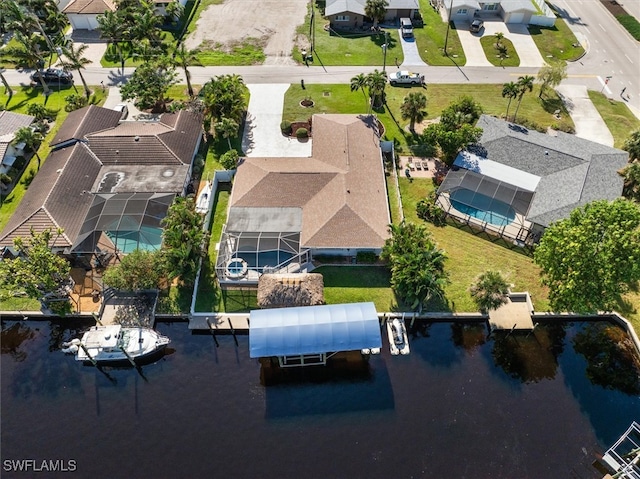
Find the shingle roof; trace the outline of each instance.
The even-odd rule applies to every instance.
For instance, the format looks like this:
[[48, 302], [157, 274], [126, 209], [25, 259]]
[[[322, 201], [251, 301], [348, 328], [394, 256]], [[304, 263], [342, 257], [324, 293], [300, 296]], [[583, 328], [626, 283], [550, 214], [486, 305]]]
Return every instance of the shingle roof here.
[[0, 111], [0, 137], [3, 137], [7, 135], [12, 135], [19, 129], [31, 125], [34, 119], [33, 116], [16, 113], [8, 111]]
[[[365, 10], [366, 0], [326, 0], [325, 16], [333, 15], [347, 12], [355, 14], [365, 15]], [[387, 10], [406, 9], [420, 9], [417, 0], [388, 0], [388, 5]]]
[[483, 114], [476, 125], [484, 130], [480, 142], [486, 153], [486, 158], [541, 177], [537, 187], [527, 215], [528, 220], [543, 226], [564, 218], [574, 209], [596, 199], [612, 200], [622, 195], [623, 181], [617, 171], [626, 165], [628, 160], [627, 152], [561, 132], [554, 136], [541, 133]]
[[61, 11], [66, 14], [103, 14], [107, 11], [116, 11], [116, 4], [111, 0], [71, 0], [71, 2]]
[[326, 248], [381, 248], [388, 235], [388, 225], [390, 221], [383, 168], [377, 133], [369, 119], [356, 115], [314, 115], [313, 120], [313, 149], [311, 158], [245, 158], [238, 167], [232, 194], [230, 216], [234, 207], [300, 207], [303, 212], [301, 242], [305, 247]]
[[121, 117], [121, 112], [95, 106], [90, 104], [89, 106], [70, 112], [51, 143], [52, 146], [59, 146], [67, 142], [84, 139], [86, 134], [114, 127], [118, 124]]

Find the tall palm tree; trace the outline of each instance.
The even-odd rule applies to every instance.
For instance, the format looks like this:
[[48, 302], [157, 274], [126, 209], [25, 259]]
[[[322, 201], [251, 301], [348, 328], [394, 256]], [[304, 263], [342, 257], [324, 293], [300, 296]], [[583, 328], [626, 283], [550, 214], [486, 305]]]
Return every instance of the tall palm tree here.
[[367, 99], [367, 94], [365, 90], [367, 85], [367, 77], [361, 73], [351, 78], [350, 83], [350, 89], [352, 93], [356, 91], [361, 90], [366, 101]]
[[232, 146], [230, 142], [230, 138], [236, 136], [238, 132], [239, 126], [237, 122], [230, 118], [223, 117], [219, 122], [215, 123], [214, 127], [216, 132], [220, 134], [224, 138], [226, 138], [228, 142], [229, 150], [231, 150]]
[[376, 27], [379, 22], [383, 21], [386, 14], [386, 10], [389, 4], [386, 0], [367, 0], [364, 8], [366, 16], [373, 19], [374, 23], [373, 26]]
[[427, 100], [426, 96], [420, 92], [413, 92], [415, 93], [410, 93], [405, 97], [401, 106], [400, 107], [402, 118], [405, 120], [410, 119], [410, 131], [414, 133], [415, 122], [421, 123], [427, 114], [426, 110]]
[[188, 89], [188, 93], [191, 99], [195, 96], [191, 82], [191, 75], [188, 69], [189, 66], [194, 65], [199, 65], [201, 64], [198, 58], [198, 53], [196, 49], [188, 50], [186, 49], [183, 43], [181, 43], [179, 48], [174, 51], [174, 61], [175, 65], [183, 69], [184, 71]]
[[513, 82], [503, 84], [502, 97], [505, 98], [509, 98], [506, 113], [506, 119], [508, 122], [508, 114], [510, 106], [511, 101], [518, 96], [519, 89], [517, 84]]
[[39, 39], [37, 34], [26, 36], [17, 31], [14, 37], [19, 44], [16, 46], [9, 46], [4, 48], [3, 51], [6, 55], [17, 59], [20, 64], [28, 68], [36, 70], [36, 74], [43, 88], [45, 95], [49, 95], [50, 91], [43, 77], [40, 69], [44, 63], [44, 58], [40, 49]]
[[72, 43], [68, 47], [62, 49], [64, 55], [67, 59], [60, 62], [63, 68], [75, 70], [77, 71], [83, 84], [87, 100], [89, 99], [91, 93], [87, 84], [82, 74], [82, 70], [93, 61], [83, 56], [83, 54], [89, 46], [85, 44], [81, 44], [75, 49]]
[[486, 271], [479, 276], [470, 288], [470, 293], [474, 301], [481, 311], [486, 313], [491, 310], [495, 310], [508, 302], [509, 286], [506, 281], [498, 271]]
[[516, 121], [517, 114], [522, 101], [523, 96], [527, 91], [531, 92], [533, 89], [535, 78], [529, 75], [520, 76], [517, 83], [518, 91], [518, 102], [516, 107], [516, 111], [514, 113], [514, 117], [513, 121]]
[[7, 106], [11, 100], [14, 92], [13, 91], [3, 74], [6, 70], [5, 68], [0, 68], [0, 81], [1, 81], [5, 88], [6, 93], [8, 96], [5, 106]]
[[27, 148], [33, 151], [36, 156], [38, 163], [38, 170], [41, 164], [41, 159], [38, 153], [38, 149], [43, 140], [43, 136], [39, 132], [35, 131], [28, 127], [22, 127], [15, 132], [14, 137], [14, 143], [24, 143]]
[[118, 44], [125, 38], [125, 30], [126, 28], [122, 18], [117, 12], [105, 11], [104, 15], [98, 15], [97, 20], [100, 32], [100, 37], [107, 40], [108, 45], [114, 45], [115, 53], [122, 57], [122, 53]]
[[496, 48], [500, 47], [501, 46], [501, 42], [504, 37], [504, 35], [502, 32], [498, 32], [493, 36], [495, 36], [496, 42]]
[[372, 107], [374, 108], [382, 106], [384, 99], [384, 92], [387, 82], [387, 77], [385, 72], [381, 72], [376, 69], [375, 68], [374, 72], [369, 73], [366, 78], [370, 96], [371, 100]]

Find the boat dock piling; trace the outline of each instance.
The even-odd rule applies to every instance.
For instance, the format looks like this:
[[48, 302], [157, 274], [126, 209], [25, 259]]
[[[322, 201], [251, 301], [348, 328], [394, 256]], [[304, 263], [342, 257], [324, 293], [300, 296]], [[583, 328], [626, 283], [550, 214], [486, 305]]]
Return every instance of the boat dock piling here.
[[98, 363], [97, 362], [90, 354], [85, 345], [81, 342], [80, 341], [79, 345], [83, 350], [87, 356], [87, 357], [96, 368], [98, 367]]

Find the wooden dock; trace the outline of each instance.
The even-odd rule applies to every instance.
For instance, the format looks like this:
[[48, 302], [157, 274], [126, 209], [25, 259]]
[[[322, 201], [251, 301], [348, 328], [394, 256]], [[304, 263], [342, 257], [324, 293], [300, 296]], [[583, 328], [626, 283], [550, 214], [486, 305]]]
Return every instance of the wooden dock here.
[[522, 293], [510, 293], [508, 302], [504, 305], [497, 309], [489, 311], [489, 322], [491, 330], [532, 330], [534, 326], [532, 318], [533, 311], [533, 307], [530, 296], [527, 291]]
[[213, 329], [228, 332], [232, 331], [245, 332], [249, 332], [249, 313], [197, 313], [192, 315], [189, 321], [189, 329], [194, 330], [209, 330]]

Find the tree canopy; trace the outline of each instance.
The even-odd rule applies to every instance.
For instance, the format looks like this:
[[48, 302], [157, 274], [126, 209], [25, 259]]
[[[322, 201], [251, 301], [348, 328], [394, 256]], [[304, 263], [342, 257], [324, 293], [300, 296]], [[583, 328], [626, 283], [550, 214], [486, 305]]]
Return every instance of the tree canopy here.
[[623, 149], [629, 153], [630, 159], [629, 157], [630, 162], [636, 160], [640, 160], [640, 130], [634, 130], [630, 135], [624, 142]]
[[228, 74], [213, 78], [203, 86], [200, 94], [203, 100], [205, 116], [205, 126], [210, 133], [215, 133], [215, 124], [222, 121], [223, 117], [234, 121], [239, 125], [242, 121], [246, 105], [245, 99], [246, 89], [241, 76]]
[[538, 72], [537, 79], [540, 83], [540, 87], [539, 98], [541, 98], [547, 88], [552, 88], [558, 86], [567, 75], [566, 70], [566, 64], [557, 63], [545, 64]]
[[444, 299], [444, 289], [448, 280], [448, 276], [444, 269], [444, 264], [446, 257], [444, 251], [438, 248], [429, 232], [424, 226], [411, 223], [401, 223], [403, 224], [390, 226], [391, 237], [385, 243], [381, 257], [388, 262], [391, 270], [391, 285], [398, 296], [412, 307], [422, 309], [430, 300], [435, 298]]
[[165, 96], [170, 86], [177, 83], [178, 79], [175, 67], [171, 65], [165, 60], [161, 59], [144, 63], [137, 67], [129, 81], [121, 87], [121, 95], [123, 100], [134, 99], [135, 104], [138, 108], [143, 109], [158, 107], [163, 111], [166, 110], [166, 100]]
[[568, 218], [555, 223], [546, 230], [534, 253], [534, 260], [542, 269], [542, 282], [550, 288], [549, 300], [552, 310], [585, 313], [614, 310], [621, 295], [640, 281], [640, 206], [623, 198], [610, 202], [605, 200], [595, 201], [573, 211]]
[[19, 256], [15, 259], [0, 261], [0, 291], [9, 297], [24, 293], [31, 298], [41, 300], [46, 297], [59, 297], [64, 298], [68, 296], [64, 286], [69, 283], [70, 266], [67, 260], [52, 251], [56, 241], [64, 231], [58, 229], [55, 233], [48, 229], [41, 233], [31, 232], [28, 238], [16, 238], [14, 243]]
[[482, 312], [486, 312], [494, 310], [507, 303], [509, 291], [509, 285], [503, 277], [500, 272], [488, 270], [481, 274], [475, 281], [470, 288], [470, 293], [475, 303]]
[[413, 132], [415, 128], [415, 122], [419, 123], [423, 121], [427, 114], [426, 108], [427, 104], [427, 98], [423, 93], [419, 92], [408, 93], [400, 107], [401, 115], [404, 120], [410, 120], [409, 130]]
[[120, 290], [127, 291], [132, 291], [150, 289], [157, 289], [161, 281], [165, 276], [165, 270], [160, 252], [154, 251], [134, 250], [134, 251], [122, 257], [120, 263], [109, 267], [105, 272], [103, 276], [104, 283], [110, 287]]
[[367, 0], [365, 6], [364, 10], [366, 16], [374, 20], [374, 27], [378, 23], [383, 21], [386, 14], [386, 10], [389, 5], [386, 0]]

